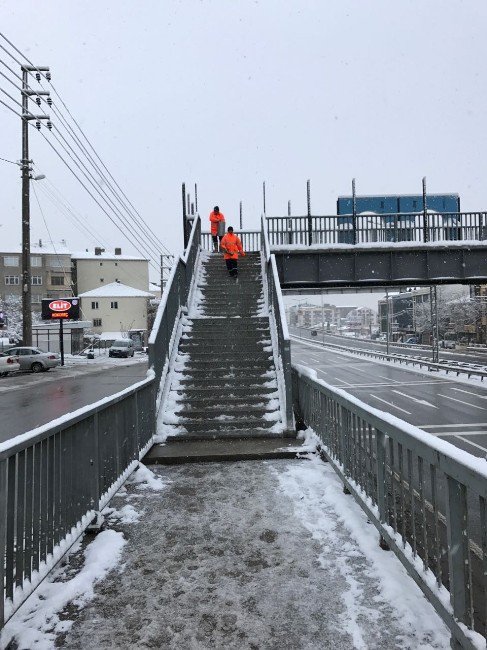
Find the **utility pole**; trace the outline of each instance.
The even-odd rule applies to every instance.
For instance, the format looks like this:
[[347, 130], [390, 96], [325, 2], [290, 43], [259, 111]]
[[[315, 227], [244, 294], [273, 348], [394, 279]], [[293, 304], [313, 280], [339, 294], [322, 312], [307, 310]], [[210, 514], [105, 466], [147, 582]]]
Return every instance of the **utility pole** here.
[[48, 128], [52, 128], [49, 115], [33, 115], [28, 109], [29, 96], [37, 95], [37, 104], [40, 105], [40, 95], [48, 95], [48, 105], [52, 104], [49, 91], [36, 91], [29, 88], [28, 79], [29, 73], [35, 72], [38, 82], [41, 78], [40, 72], [46, 72], [46, 79], [50, 81], [49, 67], [21, 66], [22, 76], [22, 88], [21, 92], [22, 104], [22, 157], [21, 161], [22, 181], [22, 305], [23, 327], [23, 345], [32, 345], [32, 311], [31, 288], [30, 239], [30, 182], [32, 169], [30, 166], [32, 162], [29, 158], [28, 125], [30, 120], [36, 120], [36, 126], [40, 131], [41, 125], [41, 120], [48, 120], [47, 124]]
[[266, 184], [264, 180], [263, 185], [263, 207], [264, 217], [266, 214]]
[[239, 206], [239, 211], [240, 227], [240, 231], [242, 231], [243, 227], [243, 214], [242, 205], [242, 201], [240, 201]]

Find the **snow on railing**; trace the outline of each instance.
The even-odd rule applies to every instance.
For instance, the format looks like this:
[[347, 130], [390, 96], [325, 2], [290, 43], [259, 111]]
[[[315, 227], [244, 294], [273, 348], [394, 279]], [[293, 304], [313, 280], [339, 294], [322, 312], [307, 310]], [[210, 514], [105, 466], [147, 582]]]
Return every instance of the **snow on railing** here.
[[288, 429], [293, 429], [294, 417], [293, 419], [291, 384], [291, 359], [290, 340], [281, 289], [274, 255], [271, 254], [264, 216], [262, 217], [261, 228], [261, 243], [265, 273], [265, 282], [267, 289], [267, 301], [270, 311], [271, 323], [274, 327], [277, 334], [277, 357], [276, 362], [279, 379], [282, 385], [286, 425]]
[[168, 364], [175, 342], [175, 334], [183, 311], [187, 306], [188, 299], [194, 276], [194, 272], [200, 247], [201, 231], [201, 220], [198, 215], [194, 220], [191, 232], [186, 249], [173, 266], [159, 305], [153, 327], [149, 339], [149, 367], [153, 368], [156, 376], [156, 382], [159, 387], [167, 372]]
[[43, 426], [0, 443], [0, 587], [0, 629], [69, 550], [86, 529], [95, 521], [99, 523], [101, 510], [135, 467], [150, 446], [155, 432], [155, 390], [154, 373], [148, 371], [148, 378], [111, 396], [77, 410]]
[[343, 482], [345, 491], [353, 496], [379, 531], [381, 547], [394, 551], [404, 566], [451, 630], [454, 648], [486, 648], [487, 536], [486, 512], [487, 490], [487, 462], [387, 413], [377, 410], [351, 395], [318, 379], [315, 371], [301, 365], [292, 365], [294, 409], [303, 426], [311, 427], [321, 440], [321, 453], [331, 464]]

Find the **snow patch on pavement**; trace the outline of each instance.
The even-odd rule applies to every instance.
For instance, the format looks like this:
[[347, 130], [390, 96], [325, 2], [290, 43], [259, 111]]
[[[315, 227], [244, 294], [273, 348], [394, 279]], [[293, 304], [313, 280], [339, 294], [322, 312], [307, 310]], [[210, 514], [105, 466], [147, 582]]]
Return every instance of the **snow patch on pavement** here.
[[[448, 629], [395, 556], [380, 549], [378, 542], [378, 534], [374, 526], [368, 524], [366, 515], [350, 497], [343, 494], [342, 484], [332, 469], [315, 457], [307, 466], [305, 473], [300, 466], [290, 465], [284, 473], [276, 473], [282, 490], [293, 500], [295, 512], [321, 547], [320, 562], [323, 567], [329, 567], [328, 553], [339, 543], [341, 550], [341, 555], [332, 554], [334, 566], [341, 574], [349, 587], [342, 597], [346, 610], [340, 620], [340, 628], [352, 636], [355, 648], [362, 650], [368, 649], [362, 633], [361, 621], [376, 619], [379, 610], [391, 608], [393, 618], [404, 633], [402, 637], [397, 639], [399, 647], [428, 649], [449, 647], [450, 634]], [[366, 580], [378, 582], [380, 593], [372, 602], [368, 601], [353, 559], [363, 555], [366, 559], [362, 572]], [[344, 527], [350, 535], [349, 543], [345, 543], [335, 532], [339, 525]], [[308, 439], [314, 438], [308, 429]]]
[[137, 470], [127, 479], [126, 484], [137, 485], [138, 489], [144, 490], [148, 489], [158, 491], [162, 490], [166, 485], [162, 478], [158, 476], [147, 467], [140, 462]]
[[126, 542], [122, 533], [111, 530], [107, 530], [97, 535], [84, 551], [84, 564], [80, 571], [72, 578], [68, 579], [66, 567], [59, 569], [44, 581], [29, 599], [16, 613], [5, 626], [0, 636], [0, 646], [4, 649], [13, 639], [20, 649], [51, 650], [55, 644], [56, 636], [69, 630], [74, 621], [61, 620], [60, 614], [70, 602], [78, 609], [86, 605], [94, 596], [94, 586], [119, 564], [123, 548]]

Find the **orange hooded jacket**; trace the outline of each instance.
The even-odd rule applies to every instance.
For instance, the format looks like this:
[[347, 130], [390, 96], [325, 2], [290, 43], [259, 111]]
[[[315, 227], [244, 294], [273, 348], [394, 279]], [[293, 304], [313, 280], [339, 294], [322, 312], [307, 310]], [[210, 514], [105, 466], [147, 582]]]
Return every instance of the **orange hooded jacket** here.
[[217, 213], [216, 214], [213, 210], [210, 214], [209, 219], [211, 223], [211, 235], [215, 237], [218, 233], [218, 223], [221, 221], [225, 222], [225, 218], [224, 216], [221, 212]]
[[222, 239], [220, 243], [220, 247], [224, 252], [224, 259], [238, 259], [239, 255], [245, 256], [240, 238], [233, 233], [229, 233], [227, 232]]

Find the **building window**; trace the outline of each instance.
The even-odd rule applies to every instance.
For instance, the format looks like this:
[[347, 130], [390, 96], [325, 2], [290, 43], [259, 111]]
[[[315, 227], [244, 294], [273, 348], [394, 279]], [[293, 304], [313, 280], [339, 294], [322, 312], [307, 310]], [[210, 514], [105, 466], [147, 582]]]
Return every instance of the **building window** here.
[[119, 263], [115, 262], [115, 266], [118, 266], [118, 264]]
[[32, 294], [32, 298], [31, 300], [33, 304], [40, 304], [42, 299], [41, 300], [41, 295]]
[[20, 283], [20, 281], [19, 276], [5, 276], [5, 285], [19, 285]]
[[103, 266], [103, 262], [100, 262], [99, 265], [102, 266]]
[[51, 285], [56, 286], [63, 286], [64, 284], [64, 276], [58, 276], [52, 275], [51, 278]]
[[94, 310], [99, 308], [99, 304], [98, 301], [92, 301], [91, 306], [92, 309]]
[[34, 267], [41, 267], [42, 265], [42, 258], [39, 256], [31, 256], [31, 266]]
[[93, 326], [96, 327], [101, 327], [102, 325], [102, 319], [98, 318], [94, 318], [96, 319], [93, 319]]
[[116, 301], [112, 301], [111, 304], [111, 309], [118, 309], [118, 302]]
[[4, 266], [7, 267], [18, 267], [19, 265], [19, 257], [17, 256], [4, 256]]
[[100, 278], [100, 282], [104, 282], [104, 278]]
[[63, 261], [58, 258], [54, 258], [53, 256], [50, 261], [50, 267], [53, 268], [64, 268], [65, 264], [64, 266]]
[[31, 279], [31, 284], [34, 286], [41, 286], [42, 284], [42, 276], [32, 276]]

